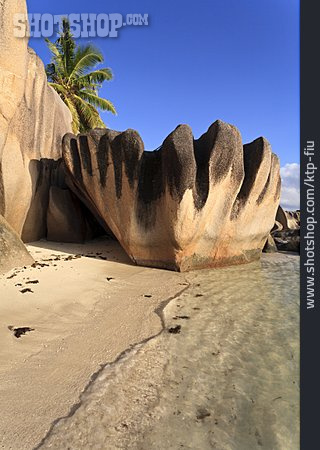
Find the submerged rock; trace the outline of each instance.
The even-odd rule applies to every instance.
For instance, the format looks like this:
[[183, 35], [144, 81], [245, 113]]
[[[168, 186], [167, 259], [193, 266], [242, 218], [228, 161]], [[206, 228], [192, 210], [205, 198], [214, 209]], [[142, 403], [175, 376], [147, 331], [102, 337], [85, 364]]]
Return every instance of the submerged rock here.
[[269, 143], [262, 137], [243, 147], [239, 131], [233, 126], [217, 120], [198, 140], [194, 140], [190, 126], [180, 125], [168, 136], [158, 151], [146, 152], [139, 134], [133, 130], [118, 132], [111, 130], [95, 130], [86, 135], [65, 135], [63, 156], [68, 175], [68, 185], [106, 228], [110, 228], [132, 260], [138, 264], [182, 271], [207, 267], [214, 267], [247, 262], [259, 258], [274, 221], [279, 202], [280, 190], [279, 160], [271, 151]]

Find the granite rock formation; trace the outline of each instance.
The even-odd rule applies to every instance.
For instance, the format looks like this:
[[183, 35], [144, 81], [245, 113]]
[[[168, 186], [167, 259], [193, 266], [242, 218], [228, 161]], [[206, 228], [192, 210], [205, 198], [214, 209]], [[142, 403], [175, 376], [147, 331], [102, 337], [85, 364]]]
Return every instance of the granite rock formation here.
[[62, 153], [62, 139], [65, 133], [71, 131], [71, 116], [69, 111], [55, 91], [48, 86], [43, 63], [29, 47], [27, 38], [15, 38], [13, 30], [13, 14], [18, 13], [26, 14], [26, 0], [1, 0], [0, 5], [0, 25], [1, 29], [0, 42], [1, 59], [0, 64], [0, 212], [24, 241], [32, 241], [46, 236], [46, 218], [51, 178], [55, 176], [53, 172]]
[[[28, 38], [14, 38], [12, 17], [17, 13], [27, 14], [25, 0], [1, 0], [0, 5], [0, 25], [2, 32], [0, 38], [0, 213], [24, 241], [29, 242], [45, 237], [55, 240], [80, 242], [93, 235], [92, 231], [97, 227], [80, 200], [86, 205], [106, 231], [113, 233], [132, 259], [139, 264], [178, 270], [218, 266], [249, 261], [258, 258], [273, 224], [280, 193], [279, 162], [263, 137], [243, 147], [237, 128], [219, 121], [215, 122], [200, 139], [194, 140], [191, 129], [185, 125], [179, 126], [166, 139], [158, 151], [145, 152], [142, 140], [136, 131], [131, 130], [121, 133], [110, 130], [96, 130], [87, 135], [71, 136], [71, 114], [55, 91], [48, 86], [42, 62], [28, 46]], [[63, 135], [68, 133], [64, 140], [64, 163], [61, 163]]]
[[190, 126], [180, 125], [168, 136], [158, 151], [146, 152], [139, 134], [133, 130], [118, 132], [110, 130], [95, 130], [87, 135], [66, 135], [64, 139], [63, 159], [68, 173], [68, 185], [106, 228], [110, 228], [131, 259], [138, 264], [180, 271], [248, 262], [259, 258], [267, 238], [274, 223], [279, 201], [281, 184], [278, 158], [271, 151], [269, 143], [262, 137], [243, 147], [240, 133], [235, 127], [217, 120], [199, 139], [194, 140]]
[[280, 223], [282, 225], [282, 229], [286, 231], [286, 230], [290, 230], [299, 229], [300, 227], [300, 212], [299, 210], [295, 211], [286, 211], [279, 205], [276, 216], [276, 221]]
[[264, 246], [263, 251], [265, 253], [273, 253], [277, 252], [277, 247], [272, 235], [273, 234], [269, 234]]
[[273, 238], [278, 250], [281, 251], [297, 252], [300, 253], [300, 229], [289, 229], [291, 230], [287, 230], [277, 231], [272, 234]]
[[300, 210], [294, 211], [286, 211], [279, 205], [276, 216], [276, 220], [273, 228], [271, 232], [273, 238], [277, 248], [280, 251], [300, 252]]
[[5, 220], [0, 214], [0, 274], [3, 274], [16, 267], [32, 264], [33, 260], [31, 256], [17, 234]]
[[271, 231], [271, 233], [276, 232], [274, 231], [279, 231], [283, 230], [283, 225], [279, 222], [276, 220], [274, 225]]

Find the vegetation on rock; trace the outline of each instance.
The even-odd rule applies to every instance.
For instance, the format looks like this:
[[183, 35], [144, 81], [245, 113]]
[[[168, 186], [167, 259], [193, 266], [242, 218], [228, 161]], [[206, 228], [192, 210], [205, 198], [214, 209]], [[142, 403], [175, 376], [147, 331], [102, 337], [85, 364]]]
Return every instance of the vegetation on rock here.
[[50, 86], [58, 93], [71, 112], [72, 116], [72, 125], [74, 133], [85, 132], [95, 128], [106, 128], [106, 126], [101, 118], [98, 110], [109, 111], [116, 115], [115, 107], [110, 101], [99, 96], [99, 91], [103, 83], [112, 79], [113, 75], [110, 68], [96, 68], [99, 64], [103, 62], [104, 58], [100, 50], [91, 44], [81, 45], [76, 44], [70, 29], [70, 22], [66, 19], [62, 19], [62, 30], [59, 37], [55, 43], [46, 39], [47, 44], [52, 54], [52, 62], [46, 66], [46, 72]]

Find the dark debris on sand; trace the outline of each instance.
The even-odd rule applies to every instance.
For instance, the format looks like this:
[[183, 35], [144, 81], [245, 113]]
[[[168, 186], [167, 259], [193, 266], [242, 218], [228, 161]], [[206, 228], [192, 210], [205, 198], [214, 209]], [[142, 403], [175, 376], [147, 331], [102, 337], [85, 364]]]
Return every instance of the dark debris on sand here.
[[41, 263], [37, 261], [31, 265], [32, 268], [36, 268], [37, 266], [40, 267], [49, 267], [49, 264], [43, 263]]
[[10, 325], [9, 327], [8, 325], [8, 329], [13, 332], [13, 333], [16, 338], [20, 338], [23, 334], [24, 335], [29, 332], [36, 331], [32, 328], [28, 327], [14, 327]]
[[174, 327], [170, 327], [168, 330], [169, 333], [174, 334], [179, 334], [181, 331], [181, 325], [178, 325]]
[[197, 411], [196, 416], [197, 420], [202, 420], [207, 417], [211, 416], [211, 413], [205, 408], [199, 408]]
[[181, 320], [186, 320], [190, 319], [190, 316], [184, 315], [177, 315], [179, 316], [175, 316], [174, 315], [173, 320], [183, 319]]
[[7, 277], [7, 279], [11, 279], [15, 277], [16, 275], [17, 277], [17, 273], [13, 273], [13, 274]]

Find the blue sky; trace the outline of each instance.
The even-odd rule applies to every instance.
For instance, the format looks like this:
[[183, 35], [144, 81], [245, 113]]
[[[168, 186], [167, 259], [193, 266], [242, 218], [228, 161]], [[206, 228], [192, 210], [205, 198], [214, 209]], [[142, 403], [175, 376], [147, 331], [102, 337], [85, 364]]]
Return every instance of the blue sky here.
[[[190, 2], [180, 0], [151, 2], [147, 0], [88, 1], [80, 0], [57, 0], [51, 1], [27, 0], [29, 13], [42, 13], [47, 12], [56, 14], [83, 13], [149, 13], [149, 26], [127, 27], [120, 30], [118, 38], [92, 39], [101, 48], [105, 56], [106, 65], [113, 69], [114, 79], [101, 90], [101, 95], [111, 100], [117, 108], [118, 116], [114, 117], [109, 113], [102, 116], [109, 127], [119, 130], [130, 128], [137, 129], [144, 140], [146, 149], [153, 149], [159, 146], [167, 135], [180, 123], [189, 123], [197, 139], [217, 117], [240, 128], [244, 142], [248, 142], [263, 134], [270, 142], [274, 150], [280, 157], [282, 167], [290, 163], [299, 163], [299, 2], [294, 0], [201, 0]], [[49, 53], [42, 39], [33, 39], [30, 44], [46, 63], [49, 59]]]

